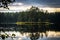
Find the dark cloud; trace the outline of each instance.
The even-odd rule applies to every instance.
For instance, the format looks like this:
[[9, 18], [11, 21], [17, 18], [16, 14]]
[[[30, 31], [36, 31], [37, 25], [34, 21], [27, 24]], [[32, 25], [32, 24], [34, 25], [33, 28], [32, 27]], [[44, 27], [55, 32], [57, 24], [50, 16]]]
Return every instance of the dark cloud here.
[[50, 7], [60, 7], [60, 0], [15, 0], [18, 2], [22, 2], [27, 5], [28, 4], [29, 5], [33, 4], [31, 5], [36, 4], [37, 5], [38, 4], [42, 5], [46, 5]]

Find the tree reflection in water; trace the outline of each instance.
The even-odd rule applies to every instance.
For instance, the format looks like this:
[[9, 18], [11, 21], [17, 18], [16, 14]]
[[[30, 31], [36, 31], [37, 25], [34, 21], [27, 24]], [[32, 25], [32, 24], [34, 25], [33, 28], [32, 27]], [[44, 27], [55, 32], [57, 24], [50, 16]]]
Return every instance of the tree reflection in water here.
[[39, 38], [43, 38], [45, 34], [45, 36], [46, 37], [47, 37], [47, 33], [44, 33], [44, 34], [39, 32], [35, 32], [37, 33], [31, 33], [30, 35], [30, 39], [33, 40], [38, 40]]
[[2, 40], [5, 40], [5, 35], [1, 35]]
[[38, 33], [31, 33], [30, 35], [30, 39], [33, 40], [37, 40], [40, 36], [41, 35], [37, 32]]
[[9, 37], [9, 35], [8, 34], [4, 32], [6, 34], [0, 34], [0, 37], [3, 39], [1, 40], [6, 40], [4, 39]]

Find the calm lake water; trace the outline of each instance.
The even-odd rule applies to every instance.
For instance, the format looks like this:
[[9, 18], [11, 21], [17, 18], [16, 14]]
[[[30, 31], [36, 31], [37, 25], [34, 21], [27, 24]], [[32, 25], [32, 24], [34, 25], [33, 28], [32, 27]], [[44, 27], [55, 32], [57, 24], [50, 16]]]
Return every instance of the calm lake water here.
[[[1, 36], [2, 35], [8, 36], [6, 35], [9, 35], [8, 38], [5, 37], [5, 39], [2, 40], [57, 40], [60, 40], [60, 32], [56, 31], [51, 31], [52, 30], [54, 29], [55, 30], [54, 25], [49, 26], [41, 25], [19, 25], [13, 24], [15, 25], [10, 24], [6, 25], [8, 24], [1, 24], [0, 27], [0, 40], [2, 39]], [[49, 31], [46, 31], [46, 29], [49, 30]], [[12, 36], [13, 33], [15, 36]], [[52, 27], [53, 27], [53, 28], [52, 29]]]

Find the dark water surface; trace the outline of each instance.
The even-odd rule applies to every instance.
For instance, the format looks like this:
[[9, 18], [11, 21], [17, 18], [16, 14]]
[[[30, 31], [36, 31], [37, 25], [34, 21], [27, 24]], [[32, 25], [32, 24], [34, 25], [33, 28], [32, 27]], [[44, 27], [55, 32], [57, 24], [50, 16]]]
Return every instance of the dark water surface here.
[[[12, 38], [11, 38], [13, 33], [14, 34], [16, 35], [14, 39], [13, 40], [60, 40], [60, 31], [57, 31], [57, 30], [54, 25], [46, 25], [48, 26], [44, 25], [40, 24], [42, 25], [23, 25], [11, 24], [0, 24], [0, 34], [6, 34], [4, 35], [8, 34], [9, 36], [10, 37], [4, 39], [7, 40], [12, 40]], [[38, 36], [35, 35], [39, 34], [38, 35]], [[47, 38], [46, 36], [47, 33]], [[1, 38], [0, 40], [2, 40]], [[37, 36], [37, 39], [36, 38]]]

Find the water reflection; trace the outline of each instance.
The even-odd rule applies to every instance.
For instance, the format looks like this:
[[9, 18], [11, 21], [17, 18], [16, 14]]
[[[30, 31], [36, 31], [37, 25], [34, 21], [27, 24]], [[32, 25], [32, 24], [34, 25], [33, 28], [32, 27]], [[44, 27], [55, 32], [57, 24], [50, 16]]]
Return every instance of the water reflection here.
[[[59, 34], [60, 36], [60, 32], [50, 31], [46, 31], [46, 34], [42, 32], [43, 33], [37, 32], [32, 32], [34, 33], [26, 32], [22, 33], [18, 31], [8, 31], [2, 32], [1, 30], [0, 34], [0, 38], [3, 40], [7, 40], [5, 39], [9, 40], [7, 39], [12, 40], [37, 40], [43, 38], [52, 37], [60, 37]], [[47, 37], [46, 36], [47, 34]]]
[[[48, 38], [49, 37], [50, 38], [50, 37], [60, 37], [60, 32], [50, 31], [51, 30], [53, 29], [55, 30], [54, 28], [54, 26], [51, 25], [50, 28], [49, 25], [45, 26], [45, 24], [44, 25], [40, 24], [40, 25], [14, 25], [14, 26], [11, 26], [12, 24], [10, 26], [8, 25], [8, 26], [7, 25], [1, 28], [0, 29], [2, 29], [2, 30], [0, 30], [0, 37], [1, 37], [1, 40], [40, 40], [41, 39], [42, 40], [43, 38]], [[6, 31], [6, 30], [8, 30]], [[9, 31], [9, 30], [11, 30]], [[7, 26], [7, 27], [6, 27]], [[4, 28], [5, 27], [5, 28]], [[8, 28], [7, 27], [8, 27]], [[53, 27], [53, 28], [52, 28]], [[14, 30], [15, 30], [15, 31]], [[48, 31], [49, 30], [49, 31]]]
[[31, 33], [30, 38], [32, 40], [37, 40], [39, 38], [40, 34], [38, 33]]

